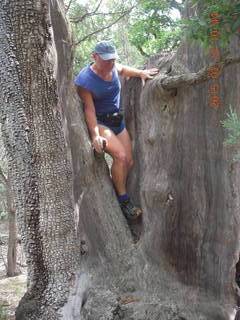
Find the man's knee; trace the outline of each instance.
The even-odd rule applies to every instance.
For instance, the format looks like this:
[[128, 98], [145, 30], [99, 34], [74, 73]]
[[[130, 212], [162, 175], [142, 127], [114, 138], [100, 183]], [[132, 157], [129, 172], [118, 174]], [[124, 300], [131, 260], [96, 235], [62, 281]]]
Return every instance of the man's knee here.
[[127, 164], [129, 170], [130, 169], [133, 167], [134, 162], [132, 158], [131, 158], [127, 160]]
[[114, 160], [115, 160], [120, 163], [124, 165], [128, 165], [128, 161], [126, 153], [124, 151], [120, 151], [118, 152], [113, 156]]

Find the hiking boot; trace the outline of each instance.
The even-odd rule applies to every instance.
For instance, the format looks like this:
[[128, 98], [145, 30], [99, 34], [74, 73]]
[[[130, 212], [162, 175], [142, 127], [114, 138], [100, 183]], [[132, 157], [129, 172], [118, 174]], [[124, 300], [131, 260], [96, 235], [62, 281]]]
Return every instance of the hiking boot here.
[[120, 206], [123, 213], [126, 218], [130, 220], [134, 220], [141, 216], [142, 214], [142, 210], [134, 206], [130, 200], [129, 198], [128, 200], [120, 202]]

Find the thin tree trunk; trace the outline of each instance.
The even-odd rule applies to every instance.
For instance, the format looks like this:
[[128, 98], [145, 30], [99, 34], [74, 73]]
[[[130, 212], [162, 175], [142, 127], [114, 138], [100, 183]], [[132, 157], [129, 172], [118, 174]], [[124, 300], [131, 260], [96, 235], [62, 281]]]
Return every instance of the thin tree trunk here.
[[6, 191], [7, 197], [7, 204], [8, 218], [9, 228], [8, 243], [7, 264], [7, 276], [12, 277], [16, 275], [17, 250], [17, 231], [16, 216], [16, 212], [12, 195], [12, 189], [11, 185], [10, 174], [8, 174], [7, 193]]
[[8, 211], [9, 231], [8, 244], [7, 263], [7, 276], [12, 277], [16, 275], [16, 270], [17, 252], [17, 237], [16, 222], [16, 218], [15, 211], [11, 211], [11, 212]]
[[6, 177], [1, 167], [0, 170], [0, 179], [1, 179], [5, 189], [6, 201], [7, 204], [6, 207], [8, 215], [8, 242], [7, 263], [6, 270], [7, 276], [11, 277], [16, 275], [17, 247], [17, 237], [16, 218], [16, 214], [12, 192], [10, 178], [10, 168], [8, 171], [8, 177]]

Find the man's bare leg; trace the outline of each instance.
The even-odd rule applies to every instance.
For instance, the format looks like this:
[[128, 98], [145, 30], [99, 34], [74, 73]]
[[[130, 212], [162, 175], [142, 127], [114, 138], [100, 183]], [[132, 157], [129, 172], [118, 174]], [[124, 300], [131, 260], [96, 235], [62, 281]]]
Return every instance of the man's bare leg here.
[[114, 186], [118, 195], [125, 194], [126, 192], [126, 181], [128, 170], [127, 155], [125, 151], [124, 147], [121, 142], [115, 134], [109, 129], [102, 126], [99, 126], [100, 135], [106, 138], [108, 142], [108, 144], [106, 148], [105, 147], [106, 152], [110, 154], [113, 158], [113, 162], [111, 170], [112, 178]]
[[132, 151], [130, 138], [125, 128], [123, 132], [116, 136], [111, 130], [103, 126], [99, 126], [100, 135], [106, 138], [108, 142], [107, 146], [105, 150], [111, 155], [113, 159], [113, 163], [111, 171], [113, 183], [118, 196], [118, 198], [122, 210], [127, 219], [135, 219], [139, 217], [142, 213], [140, 209], [135, 207], [130, 200], [127, 194], [126, 189], [126, 179], [129, 171], [133, 163], [132, 158]]
[[127, 164], [128, 172], [128, 174], [133, 165], [132, 149], [132, 145], [130, 137], [128, 132], [125, 128], [121, 133], [117, 135], [117, 137], [122, 144], [126, 153], [127, 160]]

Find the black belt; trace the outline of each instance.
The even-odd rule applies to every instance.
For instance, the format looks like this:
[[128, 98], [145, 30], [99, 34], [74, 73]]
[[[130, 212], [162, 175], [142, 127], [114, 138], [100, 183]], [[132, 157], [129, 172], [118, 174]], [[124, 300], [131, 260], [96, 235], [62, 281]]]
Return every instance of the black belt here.
[[100, 113], [96, 114], [98, 120], [103, 121], [120, 121], [124, 118], [123, 117], [122, 113], [116, 112], [112, 113]]

